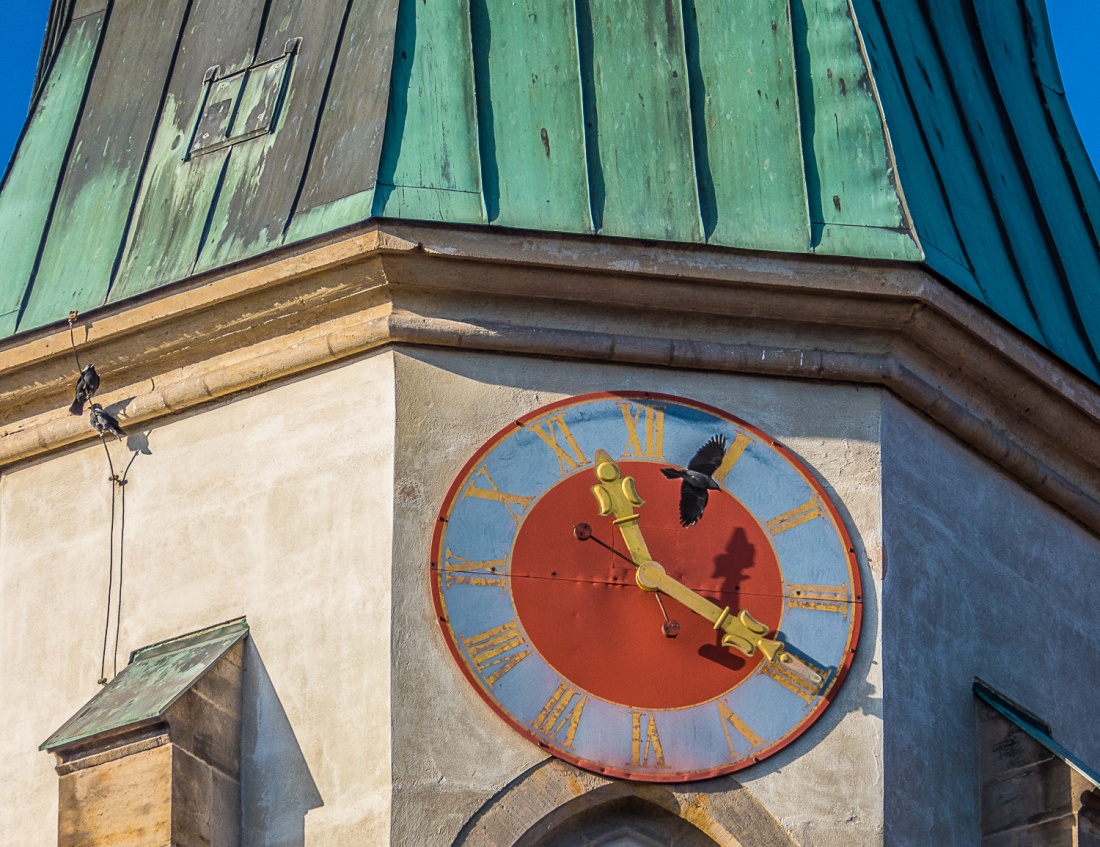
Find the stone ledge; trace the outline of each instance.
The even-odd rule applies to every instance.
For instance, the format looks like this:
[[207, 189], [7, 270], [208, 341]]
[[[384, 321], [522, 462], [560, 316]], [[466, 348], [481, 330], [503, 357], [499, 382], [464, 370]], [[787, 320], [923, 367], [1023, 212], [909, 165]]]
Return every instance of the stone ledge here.
[[[629, 241], [529, 235], [471, 228], [381, 223], [361, 232], [282, 254], [83, 316], [77, 332], [82, 360], [95, 362], [105, 377], [100, 403], [118, 411], [124, 427], [136, 427], [201, 404], [384, 347], [407, 345], [879, 385], [895, 393], [1031, 489], [1094, 530], [1100, 531], [1100, 389], [921, 269], [907, 266], [768, 256], [712, 248], [640, 245]], [[0, 347], [0, 468], [95, 437], [85, 419], [67, 415], [74, 367], [67, 326], [14, 339]]]

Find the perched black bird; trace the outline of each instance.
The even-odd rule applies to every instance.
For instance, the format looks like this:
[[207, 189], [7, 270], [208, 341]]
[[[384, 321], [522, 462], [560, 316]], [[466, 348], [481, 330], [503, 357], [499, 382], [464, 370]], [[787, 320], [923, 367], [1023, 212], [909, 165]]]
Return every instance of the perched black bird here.
[[71, 414], [79, 416], [83, 414], [85, 403], [90, 400], [100, 386], [100, 379], [93, 365], [90, 364], [84, 367], [76, 383], [75, 390], [75, 399], [69, 410]]
[[101, 436], [112, 434], [120, 440], [126, 435], [118, 423], [117, 419], [103, 409], [99, 404], [93, 403], [90, 410], [89, 420], [91, 424]]
[[680, 522], [683, 527], [690, 527], [700, 520], [708, 500], [708, 489], [717, 490], [720, 486], [711, 476], [721, 464], [726, 452], [726, 438], [721, 435], [715, 435], [702, 446], [691, 460], [685, 470], [674, 468], [661, 468], [662, 473], [669, 479], [681, 479]]

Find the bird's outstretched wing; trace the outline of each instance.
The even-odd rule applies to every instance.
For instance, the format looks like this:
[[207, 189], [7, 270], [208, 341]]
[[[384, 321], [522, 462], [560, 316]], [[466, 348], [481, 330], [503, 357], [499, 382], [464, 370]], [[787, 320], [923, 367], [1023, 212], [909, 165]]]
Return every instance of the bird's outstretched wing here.
[[702, 446], [688, 464], [688, 469], [711, 476], [720, 466], [726, 451], [726, 438], [721, 435], [715, 435]]
[[694, 486], [685, 480], [681, 486], [681, 493], [679, 509], [681, 526], [686, 527], [692, 526], [699, 521], [702, 516], [708, 500], [708, 494], [707, 489]]

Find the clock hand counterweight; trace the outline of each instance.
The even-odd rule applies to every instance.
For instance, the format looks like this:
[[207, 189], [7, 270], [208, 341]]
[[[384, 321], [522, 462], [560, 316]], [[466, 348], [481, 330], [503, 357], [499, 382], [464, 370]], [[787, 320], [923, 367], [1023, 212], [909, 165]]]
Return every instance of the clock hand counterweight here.
[[769, 628], [757, 620], [746, 610], [733, 615], [728, 607], [721, 608], [668, 575], [663, 566], [652, 559], [638, 524], [638, 516], [634, 508], [645, 504], [638, 494], [633, 478], [622, 476], [620, 468], [604, 450], [597, 450], [595, 456], [596, 477], [600, 482], [591, 489], [600, 506], [600, 515], [605, 517], [613, 515], [637, 569], [636, 582], [643, 590], [662, 593], [674, 599], [713, 624], [714, 628], [723, 632], [722, 644], [751, 657], [759, 649], [769, 661], [780, 662], [815, 685], [821, 685], [824, 681], [820, 675], [788, 652], [783, 642], [767, 638]]

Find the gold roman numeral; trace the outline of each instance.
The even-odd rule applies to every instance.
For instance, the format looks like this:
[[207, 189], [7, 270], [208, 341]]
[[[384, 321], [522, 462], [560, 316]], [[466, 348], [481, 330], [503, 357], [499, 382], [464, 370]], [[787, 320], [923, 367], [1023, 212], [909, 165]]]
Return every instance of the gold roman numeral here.
[[[531, 430], [537, 436], [553, 450], [563, 475], [589, 462], [565, 422], [564, 417], [564, 412], [548, 419], [544, 424], [532, 425]], [[564, 446], [559, 439], [559, 436], [564, 439]]]
[[[665, 759], [654, 716], [648, 713], [631, 711], [632, 729], [632, 765], [650, 767], [665, 767]], [[649, 764], [651, 753], [653, 757], [653, 765]]]
[[732, 470], [746, 449], [753, 442], [746, 434], [739, 434], [732, 444], [728, 447], [721, 463], [712, 476], [717, 481], [722, 482]]
[[[729, 757], [732, 761], [763, 745], [765, 741], [759, 736], [723, 702], [719, 700], [716, 703], [724, 735], [729, 751]], [[748, 742], [748, 749], [743, 752], [737, 750], [734, 739], [730, 732], [730, 726]]]
[[829, 586], [823, 585], [788, 584], [788, 603], [790, 608], [801, 608], [842, 614], [847, 616], [849, 608], [847, 587], [843, 585]]
[[[535, 729], [550, 738], [556, 739], [566, 747], [572, 747], [587, 699], [578, 692], [562, 682], [556, 689], [532, 724]], [[564, 731], [564, 738], [560, 737]]]
[[780, 662], [776, 661], [765, 661], [762, 665], [762, 672], [795, 694], [808, 703], [818, 696], [826, 683], [829, 675], [828, 671], [803, 660], [800, 661], [818, 675], [822, 681], [819, 685], [795, 673]]
[[766, 526], [773, 537], [803, 524], [818, 517], [823, 517], [823, 512], [815, 500], [811, 500], [799, 506], [766, 522]]
[[[468, 486], [463, 494], [463, 498], [468, 497], [473, 497], [501, 503], [517, 523], [528, 505], [533, 501], [535, 497], [530, 497], [503, 492], [498, 487], [488, 473], [487, 468], [483, 465], [474, 473]], [[482, 487], [476, 484], [480, 477], [489, 487]]]
[[641, 406], [625, 402], [617, 403], [622, 413], [627, 432], [627, 445], [622, 458], [664, 458], [663, 448], [664, 430], [664, 411], [662, 407], [646, 405]]
[[463, 643], [478, 672], [489, 686], [493, 687], [498, 681], [531, 653], [517, 627], [513, 619], [505, 624], [482, 633], [463, 639]]
[[449, 547], [445, 551], [444, 564], [445, 586], [449, 588], [456, 584], [501, 587], [505, 587], [505, 577], [503, 573], [506, 566], [506, 558], [481, 561], [472, 561], [453, 553]]

